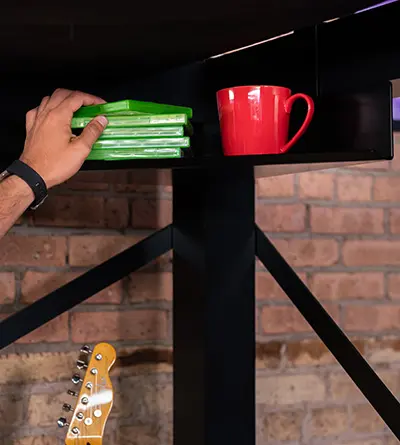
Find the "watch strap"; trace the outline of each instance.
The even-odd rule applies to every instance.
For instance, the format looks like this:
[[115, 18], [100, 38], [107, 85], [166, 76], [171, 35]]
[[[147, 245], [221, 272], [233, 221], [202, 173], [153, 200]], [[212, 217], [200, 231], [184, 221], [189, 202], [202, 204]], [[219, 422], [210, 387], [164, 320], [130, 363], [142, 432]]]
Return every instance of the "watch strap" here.
[[15, 160], [7, 169], [8, 173], [12, 174], [17, 176], [26, 182], [32, 190], [34, 194], [35, 198], [29, 209], [36, 210], [43, 202], [47, 197], [48, 194], [47, 187], [42, 177], [32, 168], [23, 162], [19, 160]]

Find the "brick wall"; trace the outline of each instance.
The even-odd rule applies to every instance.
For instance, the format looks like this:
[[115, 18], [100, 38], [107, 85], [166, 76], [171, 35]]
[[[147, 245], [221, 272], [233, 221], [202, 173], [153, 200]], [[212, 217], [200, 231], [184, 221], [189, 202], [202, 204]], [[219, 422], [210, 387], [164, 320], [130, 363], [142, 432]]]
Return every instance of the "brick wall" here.
[[[344, 329], [393, 391], [400, 394], [400, 162], [396, 160], [362, 167], [301, 174], [258, 180], [257, 221], [332, 315]], [[66, 394], [79, 347], [85, 342], [110, 341], [117, 349], [120, 357], [112, 373], [115, 390], [115, 404], [107, 429], [106, 445], [165, 445], [171, 442], [172, 399], [171, 308], [172, 283], [170, 254], [145, 269], [99, 293], [83, 304], [27, 336], [0, 354], [0, 445], [52, 445], [62, 443], [63, 432], [54, 427], [63, 401], [71, 401]], [[167, 186], [147, 186], [147, 172], [91, 172], [81, 174], [55, 191], [43, 207], [34, 214], [27, 214], [0, 244], [0, 318], [21, 308], [171, 221], [171, 188]], [[257, 286], [257, 444], [286, 445], [393, 445], [397, 443], [332, 357], [316, 338], [283, 293], [258, 263]], [[155, 181], [162, 185], [164, 177], [158, 176]]]

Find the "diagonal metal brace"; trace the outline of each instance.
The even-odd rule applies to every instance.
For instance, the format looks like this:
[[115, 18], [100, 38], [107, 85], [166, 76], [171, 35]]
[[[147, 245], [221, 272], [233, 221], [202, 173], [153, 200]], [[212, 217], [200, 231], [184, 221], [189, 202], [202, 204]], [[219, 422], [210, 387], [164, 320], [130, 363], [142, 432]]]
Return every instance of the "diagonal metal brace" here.
[[344, 333], [330, 316], [319, 302], [297, 275], [261, 230], [257, 226], [256, 231], [256, 255], [317, 334], [378, 413], [397, 438], [400, 439], [400, 403], [378, 376]]
[[172, 249], [172, 227], [169, 225], [136, 244], [99, 265], [72, 281], [54, 291], [27, 307], [12, 315], [0, 323], [0, 350], [22, 337], [89, 298], [98, 292], [144, 266]]

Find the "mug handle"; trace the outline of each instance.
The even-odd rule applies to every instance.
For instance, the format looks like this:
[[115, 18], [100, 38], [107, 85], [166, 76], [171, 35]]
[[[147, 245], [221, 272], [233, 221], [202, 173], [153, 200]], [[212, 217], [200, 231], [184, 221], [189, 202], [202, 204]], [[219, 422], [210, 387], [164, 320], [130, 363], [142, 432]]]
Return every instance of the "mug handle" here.
[[279, 152], [284, 153], [290, 149], [300, 138], [304, 133], [310, 124], [314, 113], [314, 104], [313, 99], [309, 96], [305, 94], [301, 93], [297, 93], [288, 98], [285, 103], [285, 109], [286, 113], [290, 114], [292, 109], [293, 104], [296, 100], [301, 99], [305, 100], [307, 104], [307, 114], [305, 120], [300, 128], [290, 141], [285, 144]]

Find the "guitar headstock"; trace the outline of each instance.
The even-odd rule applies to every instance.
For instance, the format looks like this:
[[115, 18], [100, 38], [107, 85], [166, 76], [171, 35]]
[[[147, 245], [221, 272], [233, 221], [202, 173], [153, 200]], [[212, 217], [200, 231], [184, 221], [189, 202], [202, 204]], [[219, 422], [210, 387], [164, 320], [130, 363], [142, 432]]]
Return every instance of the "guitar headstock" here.
[[61, 417], [58, 421], [58, 426], [63, 427], [68, 425], [68, 430], [65, 441], [65, 445], [101, 445], [105, 426], [111, 410], [113, 402], [113, 390], [109, 374], [110, 369], [116, 360], [116, 353], [114, 348], [110, 345], [106, 343], [99, 343], [94, 347], [93, 351], [87, 346], [81, 347], [81, 355], [77, 363], [78, 370], [85, 370], [85, 374], [83, 378], [78, 374], [74, 374], [71, 381], [76, 385], [81, 384], [80, 392], [68, 390], [68, 394], [77, 398], [77, 403], [74, 409], [68, 404], [63, 405], [64, 411], [73, 411], [72, 419], [69, 423], [65, 417]]

